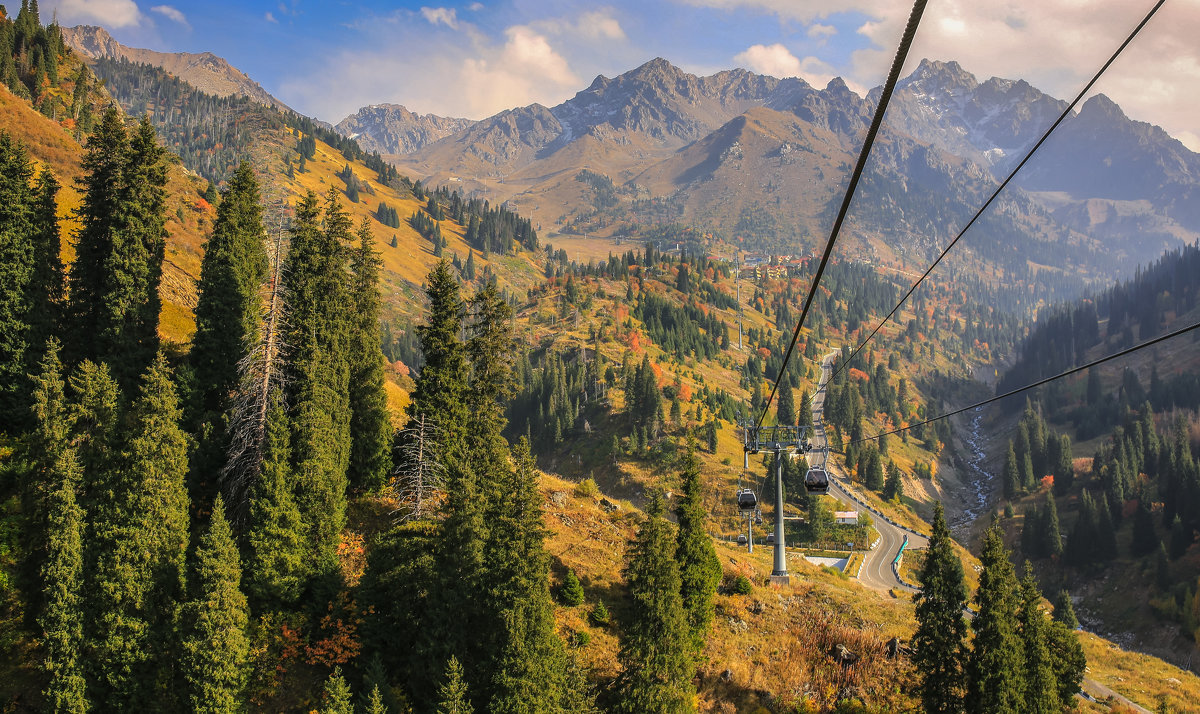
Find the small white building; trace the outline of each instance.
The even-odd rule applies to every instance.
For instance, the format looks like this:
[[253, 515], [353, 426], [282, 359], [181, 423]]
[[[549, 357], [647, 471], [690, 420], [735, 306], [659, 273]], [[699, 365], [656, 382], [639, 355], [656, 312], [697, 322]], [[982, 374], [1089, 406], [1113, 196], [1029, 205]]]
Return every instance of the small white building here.
[[834, 514], [836, 524], [853, 525], [858, 525], [858, 515], [857, 511], [836, 511]]

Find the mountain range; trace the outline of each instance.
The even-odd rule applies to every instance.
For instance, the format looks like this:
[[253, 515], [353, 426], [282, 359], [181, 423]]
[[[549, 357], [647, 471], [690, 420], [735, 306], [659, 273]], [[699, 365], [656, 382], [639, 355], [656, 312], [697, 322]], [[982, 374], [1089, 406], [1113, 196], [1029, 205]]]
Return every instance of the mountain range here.
[[[505, 111], [437, 138], [449, 125], [432, 116], [367, 108], [338, 125], [339, 130], [374, 144], [405, 172], [434, 184], [459, 184], [467, 192], [507, 201], [544, 224], [588, 234], [618, 234], [648, 220], [692, 223], [754, 243], [815, 245], [829, 223], [877, 101], [879, 88], [860, 98], [839, 78], [819, 90], [800, 78], [778, 79], [738, 69], [698, 78], [659, 58], [612, 79], [600, 76], [572, 98], [552, 108], [536, 104]], [[975, 231], [985, 234], [969, 244], [982, 259], [1052, 265], [1096, 275], [1152, 259], [1166, 248], [1200, 238], [1200, 211], [1195, 200], [1200, 158], [1158, 127], [1129, 119], [1108, 97], [1096, 94], [1068, 117]], [[980, 82], [956, 63], [924, 60], [897, 88], [851, 221], [867, 252], [880, 260], [922, 260], [950, 239], [1067, 105], [1024, 81], [995, 78]], [[593, 210], [587, 184], [574, 180], [583, 169], [610, 177], [620, 199], [607, 220], [587, 221]], [[648, 203], [667, 207], [650, 216], [638, 211]]]
[[[881, 90], [859, 96], [837, 77], [820, 90], [799, 78], [778, 79], [736, 68], [700, 78], [657, 58], [614, 78], [601, 76], [561, 105], [516, 107], [479, 121], [417, 113], [397, 104], [371, 104], [336, 124], [336, 131], [385, 156], [403, 172], [428, 184], [453, 186], [533, 217], [546, 233], [639, 237], [650, 225], [689, 223], [749, 247], [820, 248]], [[1160, 128], [1130, 119], [1105, 95], [1095, 95], [1065, 121], [963, 244], [973, 269], [989, 264], [1016, 278], [1051, 265], [1064, 274], [1101, 279], [1157, 258], [1167, 248], [1200, 239], [1200, 158]], [[924, 60], [898, 86], [848, 223], [850, 248], [869, 260], [909, 267], [925, 262], [953, 236], [1067, 104], [1020, 80], [992, 78], [982, 82], [954, 62]], [[211, 53], [165, 53], [122, 46], [100, 27], [82, 26], [63, 30], [67, 43], [87, 58], [120, 58], [155, 65], [204, 91], [221, 96], [237, 94], [285, 111], [291, 111], [244, 73]], [[603, 200], [582, 176], [586, 170], [612, 181], [614, 192]]]

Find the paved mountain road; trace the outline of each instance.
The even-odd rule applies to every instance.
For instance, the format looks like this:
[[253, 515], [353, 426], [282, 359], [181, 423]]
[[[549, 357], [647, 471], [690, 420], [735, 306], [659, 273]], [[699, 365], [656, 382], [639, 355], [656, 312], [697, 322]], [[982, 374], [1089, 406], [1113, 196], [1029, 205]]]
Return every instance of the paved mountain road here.
[[[883, 514], [872, 508], [850, 488], [844, 484], [843, 479], [832, 470], [827, 454], [823, 454], [826, 462], [825, 466], [830, 478], [830, 492], [845, 503], [853, 505], [857, 510], [864, 510], [870, 513], [880, 537], [865, 557], [858, 579], [873, 590], [886, 591], [894, 589], [915, 592], [915, 588], [901, 580], [892, 565], [907, 536], [909, 548], [924, 548], [929, 544], [926, 537], [892, 522]], [[810, 459], [813, 463], [828, 445], [822, 417], [827, 384], [831, 376], [833, 362], [839, 353], [831, 352], [821, 360], [821, 374], [816, 393], [812, 400], [814, 431]]]

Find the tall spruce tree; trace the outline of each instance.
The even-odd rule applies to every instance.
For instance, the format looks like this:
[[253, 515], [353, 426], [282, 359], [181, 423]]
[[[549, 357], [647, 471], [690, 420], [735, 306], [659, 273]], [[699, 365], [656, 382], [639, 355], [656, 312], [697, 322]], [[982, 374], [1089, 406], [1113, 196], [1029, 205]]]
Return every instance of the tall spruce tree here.
[[352, 280], [350, 289], [353, 311], [350, 345], [350, 426], [351, 450], [349, 478], [351, 486], [364, 490], [377, 490], [383, 486], [391, 470], [392, 429], [384, 384], [384, 359], [381, 348], [379, 272], [381, 262], [374, 246], [374, 238], [369, 219], [364, 218], [356, 235], [358, 242], [351, 259]]
[[553, 606], [549, 589], [549, 557], [544, 548], [545, 534], [537, 476], [528, 444], [522, 439], [513, 450], [514, 468], [508, 469], [501, 487], [502, 497], [489, 528], [488, 579], [492, 584], [492, 595], [488, 607], [492, 617], [498, 618], [499, 643], [492, 681], [489, 711], [498, 714], [520, 714], [555, 710], [563, 697], [565, 662], [562, 644], [555, 630]]
[[799, 424], [803, 426], [813, 426], [812, 399], [809, 391], [806, 387], [801, 393], [800, 408], [798, 416]]
[[1063, 552], [1063, 545], [1061, 535], [1061, 528], [1058, 516], [1056, 501], [1053, 494], [1048, 492], [1046, 496], [1046, 503], [1042, 522], [1043, 532], [1042, 537], [1044, 554], [1050, 556], [1061, 556]]
[[968, 595], [961, 562], [953, 548], [953, 541], [945, 520], [943, 508], [939, 500], [935, 505], [932, 533], [924, 562], [918, 578], [921, 588], [915, 597], [918, 626], [912, 642], [914, 663], [920, 675], [919, 690], [924, 710], [932, 714], [956, 714], [963, 710], [964, 692], [963, 679], [967, 654], [967, 626], [964, 614]]
[[29, 286], [34, 268], [34, 258], [31, 241], [33, 230], [33, 198], [29, 182], [33, 173], [25, 147], [6, 132], [0, 131], [0, 430], [14, 434], [29, 421], [28, 382], [26, 375], [29, 366], [26, 355], [29, 344]]
[[682, 497], [676, 512], [679, 526], [677, 534], [676, 557], [680, 570], [682, 602], [689, 631], [693, 658], [698, 659], [703, 651], [714, 613], [713, 599], [721, 577], [720, 563], [705, 526], [706, 510], [703, 501], [700, 464], [692, 441], [685, 457], [681, 474]]
[[71, 438], [72, 420], [66, 404], [57, 343], [52, 340], [47, 348], [33, 394], [34, 429], [31, 435], [32, 453], [36, 455], [34, 481], [48, 490], [39, 511], [44, 511], [44, 549], [40, 558], [42, 594], [38, 623], [42, 632], [43, 657], [41, 665], [48, 681], [44, 693], [48, 711], [63, 714], [81, 714], [89, 709], [84, 673], [83, 604], [83, 513], [75, 498], [81, 482], [81, 472]]
[[245, 538], [246, 562], [244, 588], [257, 611], [293, 604], [298, 600], [308, 568], [306, 561], [307, 551], [301, 516], [295, 501], [290, 476], [290, 431], [281, 395], [275, 394], [269, 409], [261, 471], [250, 489], [249, 521]]
[[111, 505], [95, 524], [97, 561], [92, 571], [90, 616], [94, 624], [92, 661], [96, 693], [93, 703], [100, 709], [127, 711], [165, 706], [177, 693], [172, 684], [174, 664], [178, 660], [177, 607], [184, 594], [185, 559], [188, 541], [188, 501], [186, 487], [188, 440], [180, 426], [181, 412], [164, 356], [160, 355], [145, 374], [138, 399], [133, 406], [117, 469], [108, 482], [112, 492], [102, 495]]
[[654, 492], [647, 505], [646, 515], [627, 558], [625, 572], [629, 596], [628, 620], [624, 625], [619, 658], [625, 668], [620, 677], [618, 711], [630, 714], [679, 714], [695, 711], [693, 678], [695, 664], [689, 642], [689, 630], [683, 606], [679, 568], [674, 556], [675, 546], [668, 523], [663, 517], [662, 493]]
[[1054, 675], [1047, 640], [1049, 622], [1041, 610], [1041, 594], [1034, 578], [1031, 564], [1026, 560], [1024, 577], [1020, 585], [1020, 605], [1018, 615], [1021, 639], [1024, 647], [1024, 679], [1025, 701], [1023, 711], [1029, 714], [1057, 714], [1062, 708], [1058, 695], [1058, 683]]
[[268, 268], [259, 186], [251, 165], [243, 161], [234, 172], [219, 204], [212, 234], [206, 243], [204, 257], [201, 263], [196, 311], [196, 332], [192, 342], [190, 362], [194, 375], [194, 420], [213, 422], [218, 420], [231, 408], [231, 396], [238, 386], [239, 376], [238, 364], [258, 339], [262, 307], [260, 293]]
[[218, 495], [213, 505], [210, 527], [202, 536], [195, 552], [191, 583], [191, 594], [182, 611], [182, 651], [181, 668], [187, 692], [186, 699], [187, 709], [198, 714], [223, 714], [244, 711], [249, 643], [247, 632], [248, 610], [246, 598], [240, 590], [241, 566], [232, 532], [224, 514], [224, 501]]
[[293, 462], [297, 499], [309, 543], [314, 573], [321, 574], [336, 571], [336, 550], [345, 521], [347, 474], [349, 458], [349, 386], [346, 243], [351, 222], [341, 207], [336, 188], [330, 190], [326, 205], [323, 230], [317, 196], [310, 191], [298, 205], [283, 279], [289, 310], [284, 339], [289, 348], [287, 403], [291, 410]]
[[354, 710], [351, 690], [342, 673], [341, 668], [337, 667], [327, 680], [324, 686], [321, 710], [320, 714], [353, 714]]
[[1019, 599], [1016, 580], [998, 521], [993, 523], [985, 535], [982, 557], [983, 569], [975, 599], [978, 609], [972, 625], [975, 634], [972, 651], [967, 664], [967, 687], [966, 708], [970, 714], [1019, 714], [1024, 711], [1025, 703], [1023, 681], [1025, 659], [1018, 629], [1017, 612]]
[[1079, 627], [1079, 623], [1074, 610], [1072, 601], [1068, 590], [1061, 589], [1055, 603], [1053, 614], [1054, 621], [1061, 623], [1073, 630]]
[[779, 424], [783, 425], [792, 426], [797, 423], [795, 409], [794, 394], [789, 380], [784, 379], [779, 382], [777, 400], [777, 419]]
[[70, 341], [78, 353], [74, 357], [106, 363], [127, 395], [135, 393], [138, 376], [151, 363], [158, 346], [157, 331], [160, 302], [158, 292], [165, 246], [164, 188], [166, 179], [165, 150], [158, 146], [153, 128], [144, 119], [131, 140], [116, 109], [110, 108], [89, 140], [83, 166], [85, 175], [80, 184], [84, 199], [78, 213], [80, 226], [76, 247], [76, 257], [70, 272]]
[[62, 244], [57, 214], [57, 194], [60, 187], [52, 173], [44, 168], [39, 175], [34, 191], [32, 246], [32, 272], [28, 287], [29, 327], [27, 362], [31, 367], [40, 363], [48, 341], [53, 337], [61, 337], [63, 328], [62, 323], [66, 300], [64, 267], [61, 256]]
[[473, 714], [474, 710], [469, 700], [462, 667], [455, 657], [451, 656], [448, 661], [445, 672], [445, 679], [439, 690], [439, 700], [435, 714]]
[[408, 411], [411, 418], [425, 417], [436, 426], [443, 452], [448, 460], [462, 457], [468, 413], [468, 359], [462, 338], [464, 309], [458, 283], [448, 262], [441, 259], [427, 276], [425, 291], [429, 303], [426, 321], [416, 328], [425, 361], [415, 385]]

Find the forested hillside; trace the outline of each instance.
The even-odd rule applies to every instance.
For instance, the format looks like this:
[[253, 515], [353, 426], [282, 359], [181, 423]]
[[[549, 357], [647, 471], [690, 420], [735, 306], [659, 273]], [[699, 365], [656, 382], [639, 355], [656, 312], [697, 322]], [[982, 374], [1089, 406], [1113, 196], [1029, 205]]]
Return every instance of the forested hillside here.
[[[1036, 560], [1047, 587], [1068, 586], [1083, 597], [1079, 611], [1093, 626], [1126, 630], [1152, 651], [1167, 653], [1190, 647], [1198, 622], [1191, 606], [1200, 573], [1192, 556], [1199, 528], [1200, 474], [1196, 469], [1200, 399], [1199, 364], [1194, 336], [1186, 334], [1162, 345], [1045, 388], [1039, 401], [1026, 404], [1006, 458], [1002, 474], [1005, 496], [1023, 504], [1020, 528], [1022, 553]], [[1043, 316], [1023, 343], [1019, 360], [1001, 379], [996, 389], [1003, 391], [1195, 323], [1200, 314], [1195, 276], [1200, 270], [1200, 250], [1194, 245], [1170, 252], [1126, 281], [1101, 293]], [[1107, 592], [1098, 586], [1101, 577], [1135, 573], [1137, 597]]]
[[[1023, 318], [1041, 297], [977, 274], [930, 280], [860, 354], [851, 354], [907, 287], [906, 277], [852, 257], [831, 261], [773, 403], [765, 408], [817, 265], [801, 257], [774, 255], [758, 274], [726, 256], [734, 247], [697, 225], [667, 222], [619, 250], [569, 253], [524, 212], [471, 194], [460, 185], [426, 186], [312, 120], [237, 99], [208, 96], [156, 67], [99, 59], [88, 69], [41, 25], [32, 2], [15, 21], [1, 20], [24, 96], [0, 89], [0, 704], [15, 711], [730, 712], [1054, 711], [1100, 707], [1075, 698], [1085, 670], [1145, 704], [1154, 674], [1116, 674], [1130, 659], [1072, 630], [1069, 600], [1045, 612], [1043, 594], [1057, 600], [1059, 582], [1043, 568], [1019, 581], [1002, 536], [1023, 521], [1013, 517], [991, 527], [979, 563], [951, 542], [942, 506], [963, 489], [955, 437], [944, 421], [873, 441], [873, 436], [936, 416], [974, 394], [971, 376], [1016, 352]], [[1151, 535], [1199, 528], [1190, 422], [1125, 409], [1110, 445], [1098, 448], [1093, 484], [1031, 403], [1014, 451], [1013, 501], [1027, 491], [1040, 507], [1024, 555], [1052, 558], [1053, 505], [1037, 493], [1039, 468], [1075, 475], [1054, 482], [1061, 499], [1098, 500], [1078, 527], [1097, 534], [1119, 511], [1138, 543], [1149, 542], [1142, 509], [1160, 519], [1152, 487], [1182, 504]], [[875, 511], [835, 524], [842, 500], [804, 491], [807, 458], [788, 459], [784, 472], [791, 584], [771, 583], [770, 549], [734, 546], [747, 521], [732, 503], [737, 486], [765, 493], [766, 460], [743, 467], [739, 421], [761, 416], [766, 424], [828, 423], [833, 463]], [[858, 556], [881, 534], [879, 516], [933, 532], [928, 550], [909, 550], [895, 570], [925, 590], [868, 591], [848, 572], [803, 557]], [[1168, 567], [1153, 607], [1189, 627], [1196, 579], [1185, 549]], [[47, 51], [86, 89], [77, 112], [62, 100], [72, 84], [49, 82]], [[1171, 668], [1180, 683], [1170, 707], [1200, 696], [1200, 679]], [[813, 411], [823, 359], [834, 363], [822, 411]], [[1109, 556], [1077, 546], [1080, 570]], [[612, 183], [584, 175], [602, 205]]]

